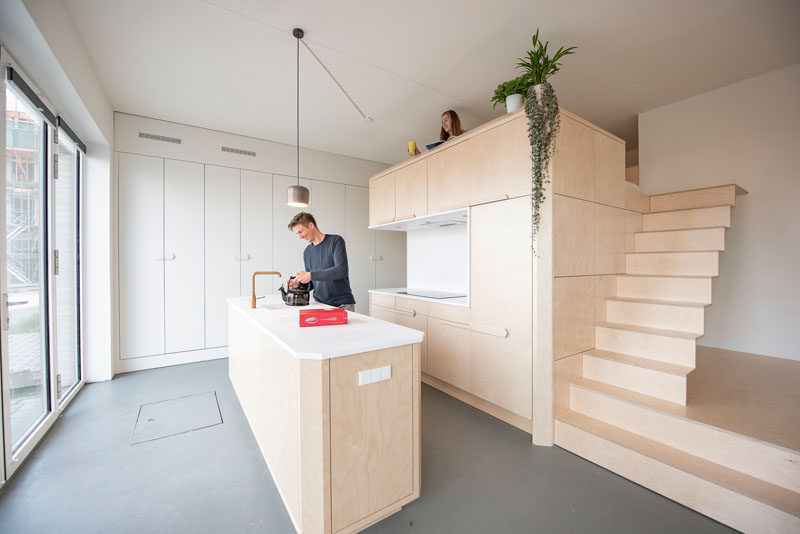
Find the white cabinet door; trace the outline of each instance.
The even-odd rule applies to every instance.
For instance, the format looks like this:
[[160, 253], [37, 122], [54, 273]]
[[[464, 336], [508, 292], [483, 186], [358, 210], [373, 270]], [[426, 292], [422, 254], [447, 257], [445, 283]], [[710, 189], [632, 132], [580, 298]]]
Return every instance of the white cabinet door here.
[[313, 214], [321, 231], [326, 234], [335, 234], [346, 238], [346, 185], [323, 181], [312, 180], [313, 196]]
[[167, 353], [202, 349], [204, 345], [204, 200], [203, 196], [204, 184], [203, 164], [166, 159], [164, 163], [164, 234], [165, 326], [165, 349]]
[[119, 154], [118, 180], [119, 184], [119, 301], [120, 357], [124, 359], [165, 353], [164, 318], [163, 201], [163, 159], [129, 154]]
[[239, 295], [241, 290], [240, 273], [240, 169], [205, 165], [205, 242], [206, 344], [207, 348], [227, 346], [228, 314], [227, 298]]
[[375, 248], [375, 276], [377, 288], [406, 287], [406, 232], [376, 231], [375, 236], [376, 243]]
[[[272, 175], [255, 171], [241, 170], [241, 259], [240, 263], [241, 277], [241, 295], [249, 297], [251, 289], [251, 278], [253, 271], [273, 271], [272, 242], [273, 229], [272, 208], [273, 204]], [[260, 296], [274, 294], [281, 282], [275, 277], [262, 277], [256, 279], [256, 294]]]
[[350, 283], [356, 302], [356, 312], [365, 314], [369, 313], [369, 289], [375, 288], [375, 265], [371, 258], [375, 248], [375, 232], [368, 230], [369, 206], [369, 195], [368, 188], [347, 185], [345, 202], [346, 220], [345, 238], [347, 247]]
[[301, 179], [300, 184], [306, 187], [311, 191], [310, 204], [307, 208], [297, 208], [287, 206], [287, 190], [289, 186], [297, 183], [296, 178], [280, 175], [273, 175], [273, 263], [275, 270], [281, 272], [284, 281], [296, 272], [304, 269], [303, 258], [303, 252], [307, 244], [288, 229], [287, 226], [294, 215], [302, 211], [313, 213], [316, 202], [311, 180]]

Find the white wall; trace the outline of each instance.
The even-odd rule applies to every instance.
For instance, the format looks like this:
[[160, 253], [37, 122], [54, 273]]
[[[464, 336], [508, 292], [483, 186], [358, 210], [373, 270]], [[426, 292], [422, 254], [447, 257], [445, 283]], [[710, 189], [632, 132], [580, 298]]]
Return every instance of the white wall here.
[[713, 283], [713, 304], [706, 311], [706, 335], [698, 341], [701, 345], [800, 360], [800, 208], [800, 63], [644, 113], [639, 115], [639, 145], [640, 185], [643, 192], [653, 194], [732, 183], [743, 186], [750, 194], [738, 197], [731, 228], [726, 232], [726, 251], [720, 256], [720, 275]]
[[111, 344], [111, 253], [109, 212], [110, 160], [110, 147], [113, 142], [113, 110], [63, 3], [57, 0], [5, 0], [0, 3], [0, 40], [13, 57], [15, 65], [57, 114], [61, 115], [89, 147], [82, 175], [83, 189], [81, 222], [84, 232], [82, 247], [82, 296], [83, 300], [82, 345], [85, 378], [88, 382], [112, 379], [113, 348]]
[[410, 288], [433, 290], [469, 294], [469, 239], [468, 224], [458, 225], [427, 229], [407, 232], [407, 283]]

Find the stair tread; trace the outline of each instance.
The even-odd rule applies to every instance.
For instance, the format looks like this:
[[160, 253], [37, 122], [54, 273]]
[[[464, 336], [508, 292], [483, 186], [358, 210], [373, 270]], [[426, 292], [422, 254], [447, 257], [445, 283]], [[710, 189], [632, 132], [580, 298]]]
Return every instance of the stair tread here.
[[582, 354], [622, 363], [674, 375], [686, 377], [695, 368], [657, 360], [653, 360], [619, 353], [597, 349], [591, 349]]
[[665, 274], [651, 274], [629, 273], [621, 273], [616, 276], [642, 277], [659, 278], [679, 278], [686, 279], [684, 278], [701, 279], [712, 279], [717, 277], [706, 275], [687, 275]]
[[704, 206], [693, 208], [679, 208], [666, 210], [662, 210], [650, 211], [643, 215], [651, 214], [666, 213], [670, 213], [684, 211], [688, 211], [705, 210], [719, 208], [724, 208], [726, 207], [731, 208], [735, 207], [728, 204], [718, 204], [716, 205]]
[[727, 228], [723, 226], [710, 226], [708, 227], [696, 227], [676, 229], [654, 230], [634, 232], [634, 235], [643, 234], [651, 234], [674, 233], [685, 233], [697, 231], [702, 230], [710, 230], [717, 229], [726, 230]]
[[579, 413], [568, 410], [557, 415], [557, 420], [590, 433], [660, 462], [709, 481], [717, 485], [747, 496], [796, 516], [800, 516], [800, 494], [721, 465], [701, 458]]
[[637, 392], [584, 377], [580, 377], [571, 380], [571, 384], [581, 388], [591, 390], [604, 395], [616, 398], [628, 403], [685, 420], [693, 424], [712, 428], [720, 432], [736, 436], [744, 440], [758, 443], [793, 454], [797, 452], [771, 442], [725, 428], [712, 425], [706, 422], [691, 418], [688, 413], [689, 409], [686, 405], [671, 402], [661, 398]]
[[680, 251], [653, 251], [631, 252], [626, 252], [626, 255], [642, 255], [665, 254], [696, 254], [719, 253], [723, 251], [717, 250], [690, 250], [686, 251], [682, 250]]
[[695, 340], [703, 335], [701, 334], [671, 330], [646, 327], [635, 325], [617, 323], [603, 322], [598, 322], [594, 325], [597, 327], [602, 327], [620, 330], [624, 330], [669, 337], [691, 340]]
[[646, 299], [622, 297], [613, 297], [606, 299], [609, 301], [615, 301], [648, 304], [670, 306], [696, 308], [703, 308], [709, 306], [710, 304], [687, 301], [672, 301], [668, 300]]

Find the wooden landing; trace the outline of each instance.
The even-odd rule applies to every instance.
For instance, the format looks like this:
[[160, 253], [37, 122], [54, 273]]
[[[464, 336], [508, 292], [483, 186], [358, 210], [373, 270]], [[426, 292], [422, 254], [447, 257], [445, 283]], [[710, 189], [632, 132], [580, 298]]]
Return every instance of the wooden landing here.
[[795, 451], [800, 450], [800, 361], [776, 358], [701, 346], [697, 346], [696, 369], [688, 377], [688, 405], [684, 407], [686, 417], [692, 420], [731, 431]]

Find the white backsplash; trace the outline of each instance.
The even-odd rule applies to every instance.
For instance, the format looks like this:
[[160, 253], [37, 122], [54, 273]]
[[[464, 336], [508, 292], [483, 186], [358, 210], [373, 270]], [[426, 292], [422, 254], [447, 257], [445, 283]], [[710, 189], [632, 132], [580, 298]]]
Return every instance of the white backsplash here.
[[448, 292], [469, 294], [469, 237], [468, 224], [457, 225], [407, 232], [407, 288], [430, 289]]

